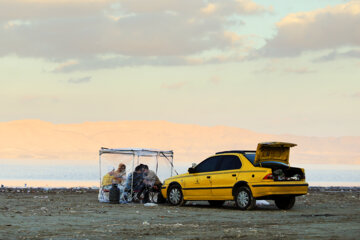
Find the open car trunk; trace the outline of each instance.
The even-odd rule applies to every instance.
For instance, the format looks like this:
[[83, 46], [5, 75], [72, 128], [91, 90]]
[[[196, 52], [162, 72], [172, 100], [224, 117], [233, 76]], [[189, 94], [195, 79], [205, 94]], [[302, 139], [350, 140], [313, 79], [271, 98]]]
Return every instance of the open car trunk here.
[[254, 161], [254, 165], [267, 168], [271, 168], [273, 176], [274, 181], [299, 181], [306, 178], [303, 169], [289, 166], [289, 158], [290, 148], [296, 146], [296, 144], [280, 142], [267, 142], [265, 143], [259, 143], [256, 152]]
[[[306, 178], [302, 168], [291, 167], [285, 164], [277, 162], [267, 162], [262, 164], [261, 167], [270, 168], [272, 169], [272, 173], [274, 181], [299, 181]], [[261, 166], [260, 165], [256, 165], [259, 166]]]

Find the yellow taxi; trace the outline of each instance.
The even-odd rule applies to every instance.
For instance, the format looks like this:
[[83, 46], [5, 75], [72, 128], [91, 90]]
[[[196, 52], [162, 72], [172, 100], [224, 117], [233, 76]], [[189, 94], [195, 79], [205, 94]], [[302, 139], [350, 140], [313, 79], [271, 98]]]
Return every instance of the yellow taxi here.
[[276, 205], [280, 209], [291, 209], [294, 205], [296, 196], [305, 195], [308, 191], [308, 184], [305, 180], [305, 172], [303, 168], [290, 167], [289, 162], [289, 158], [290, 148], [296, 146], [296, 144], [281, 142], [266, 142], [264, 143], [259, 143], [256, 151], [239, 150], [219, 152], [203, 161], [197, 165], [188, 169], [188, 173], [183, 174], [172, 177], [165, 180], [161, 190], [162, 195], [171, 205], [183, 205], [188, 200], [194, 201], [199, 200], [208, 200], [211, 206], [222, 206], [225, 201], [234, 200], [237, 207], [242, 210], [249, 210], [255, 207], [256, 201], [261, 199], [274, 200]]

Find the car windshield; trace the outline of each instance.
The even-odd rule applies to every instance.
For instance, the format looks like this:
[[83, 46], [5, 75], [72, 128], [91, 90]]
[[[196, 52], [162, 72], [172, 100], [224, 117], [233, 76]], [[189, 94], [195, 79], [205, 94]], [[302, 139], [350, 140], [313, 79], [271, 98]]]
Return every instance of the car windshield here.
[[253, 164], [254, 164], [255, 156], [255, 152], [245, 152], [243, 155]]

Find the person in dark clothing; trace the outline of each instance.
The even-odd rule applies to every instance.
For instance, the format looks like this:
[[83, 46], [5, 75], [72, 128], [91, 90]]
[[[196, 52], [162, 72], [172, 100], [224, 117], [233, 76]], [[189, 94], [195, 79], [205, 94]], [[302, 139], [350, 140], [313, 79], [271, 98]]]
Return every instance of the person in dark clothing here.
[[144, 196], [143, 201], [145, 203], [150, 202], [149, 196], [150, 194], [150, 192], [159, 192], [159, 191], [161, 188], [161, 182], [157, 176], [154, 171], [148, 169], [150, 168], [146, 165], [144, 165], [140, 168], [142, 169], [143, 177], [143, 185], [141, 190], [139, 196], [142, 194]]
[[125, 190], [128, 194], [131, 192], [131, 188], [133, 194], [132, 199], [135, 201], [139, 200], [139, 197], [144, 188], [144, 184], [143, 169], [144, 164], [139, 164], [135, 169], [135, 171], [129, 174], [126, 180]]

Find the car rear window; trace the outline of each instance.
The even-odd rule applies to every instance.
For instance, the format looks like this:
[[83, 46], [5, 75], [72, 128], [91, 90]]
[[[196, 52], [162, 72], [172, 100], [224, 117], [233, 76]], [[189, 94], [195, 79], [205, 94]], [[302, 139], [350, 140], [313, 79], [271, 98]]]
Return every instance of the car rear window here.
[[254, 163], [256, 152], [246, 152], [243, 154], [254, 166]]

